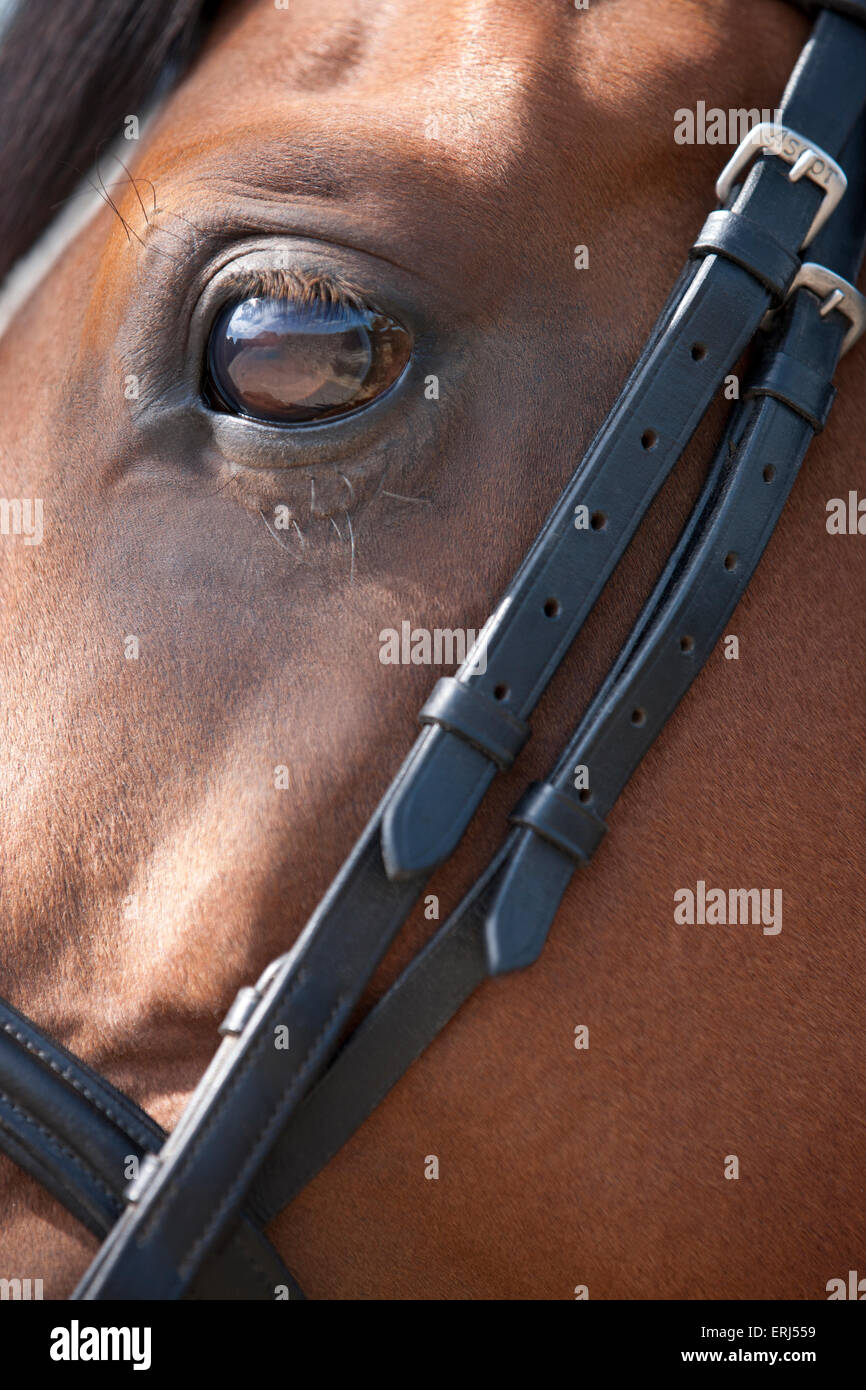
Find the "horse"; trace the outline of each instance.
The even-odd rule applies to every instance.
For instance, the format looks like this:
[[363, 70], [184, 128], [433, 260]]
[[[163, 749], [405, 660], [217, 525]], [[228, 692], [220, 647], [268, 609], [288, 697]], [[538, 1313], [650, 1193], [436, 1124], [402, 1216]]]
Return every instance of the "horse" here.
[[[152, 4], [135, 25], [121, 0], [61, 22], [27, 7], [4, 38], [4, 272], [21, 265], [93, 158], [100, 203], [26, 279], [0, 338], [0, 466], [6, 498], [40, 500], [43, 536], [0, 536], [1, 992], [171, 1130], [215, 1049], [217, 1023], [238, 988], [291, 946], [399, 766], [433, 676], [427, 665], [380, 660], [383, 630], [480, 628], [612, 403], [708, 210], [726, 150], [717, 141], [676, 139], [683, 109], [758, 110], [775, 106], [810, 29], [806, 15], [782, 0], [598, 0], [527, 5], [517, 0], [240, 0], [221, 6]], [[833, 421], [815, 443], [762, 563], [715, 653], [621, 797], [593, 864], [574, 878], [538, 964], [485, 984], [355, 1135], [268, 1230], [308, 1297], [338, 1299], [814, 1299], [857, 1262], [866, 1209], [862, 1172], [866, 1083], [857, 1060], [864, 1023], [862, 629], [866, 584], [860, 536], [828, 530], [828, 503], [857, 490], [866, 422], [866, 361], [854, 351], [839, 367]], [[370, 408], [306, 431], [259, 426], [201, 400], [201, 362], [212, 286], [255, 267], [351, 286], [412, 333], [412, 354], [397, 383]], [[719, 396], [663, 489], [538, 709], [527, 750], [493, 788], [455, 856], [430, 883], [444, 918], [495, 851], [515, 796], [547, 767], [621, 646], [693, 504], [731, 403]], [[31, 1179], [3, 1157], [1, 1271], [43, 1278], [46, 1298], [66, 1298], [96, 1252], [98, 1242]], [[757, 883], [784, 894], [776, 931], [752, 922], [682, 922], [684, 892]], [[368, 1010], [437, 926], [421, 903], [364, 994]]]

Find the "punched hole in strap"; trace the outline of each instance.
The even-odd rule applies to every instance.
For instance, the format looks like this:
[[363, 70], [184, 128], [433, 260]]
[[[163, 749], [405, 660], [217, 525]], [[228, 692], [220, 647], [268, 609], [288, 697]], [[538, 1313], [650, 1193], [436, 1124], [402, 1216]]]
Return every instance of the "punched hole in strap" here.
[[580, 804], [548, 782], [537, 782], [529, 786], [510, 816], [512, 823], [529, 828], [578, 864], [588, 862], [607, 830], [605, 822], [585, 805]]
[[503, 691], [498, 700], [493, 700], [479, 690], [452, 677], [442, 677], [418, 715], [421, 724], [435, 724], [459, 736], [483, 753], [503, 772], [509, 768], [529, 737], [530, 727], [501, 704], [508, 687], [501, 687]]

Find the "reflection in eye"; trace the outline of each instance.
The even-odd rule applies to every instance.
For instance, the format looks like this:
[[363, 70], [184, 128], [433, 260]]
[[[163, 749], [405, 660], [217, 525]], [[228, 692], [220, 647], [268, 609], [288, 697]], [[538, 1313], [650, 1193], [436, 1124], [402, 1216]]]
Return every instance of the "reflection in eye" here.
[[288, 272], [271, 272], [252, 283], [247, 298], [232, 300], [222, 308], [211, 329], [207, 351], [205, 395], [212, 408], [269, 423], [288, 425], [309, 424], [353, 412], [377, 398], [399, 378], [408, 360], [412, 345], [410, 335], [399, 323], [368, 305], [353, 292], [328, 277], [303, 278]]

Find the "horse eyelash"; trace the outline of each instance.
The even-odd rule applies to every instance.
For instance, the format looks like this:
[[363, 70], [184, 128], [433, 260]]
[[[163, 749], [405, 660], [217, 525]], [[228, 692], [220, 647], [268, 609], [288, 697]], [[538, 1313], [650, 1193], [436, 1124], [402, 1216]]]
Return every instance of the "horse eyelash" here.
[[259, 297], [266, 298], [285, 299], [301, 306], [335, 308], [349, 311], [368, 310], [372, 307], [359, 287], [346, 278], [335, 274], [275, 267], [244, 272], [233, 287], [233, 293], [240, 300]]

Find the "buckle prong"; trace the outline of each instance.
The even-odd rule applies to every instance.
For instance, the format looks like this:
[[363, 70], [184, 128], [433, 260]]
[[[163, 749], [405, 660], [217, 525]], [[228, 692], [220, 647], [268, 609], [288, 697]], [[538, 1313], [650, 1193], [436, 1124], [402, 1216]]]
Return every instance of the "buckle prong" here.
[[842, 291], [837, 287], [824, 299], [820, 307], [819, 312], [821, 317], [826, 317], [839, 305], [843, 302], [845, 297]]
[[719, 202], [725, 204], [733, 188], [754, 156], [763, 149], [792, 166], [787, 178], [795, 183], [805, 176], [822, 188], [824, 196], [800, 248], [801, 252], [808, 246], [840, 201], [847, 187], [847, 178], [840, 165], [825, 151], [790, 128], [770, 122], [763, 122], [754, 126], [748, 133], [722, 171], [717, 181], [716, 192]]
[[[848, 319], [850, 325], [841, 346], [840, 357], [848, 351], [866, 330], [866, 297], [852, 284], [825, 266], [814, 262], [804, 262], [792, 281], [786, 296], [786, 302], [799, 288], [806, 288], [821, 299], [819, 314], [824, 319], [837, 309]], [[769, 312], [762, 324], [764, 328], [768, 327], [778, 309]]]

